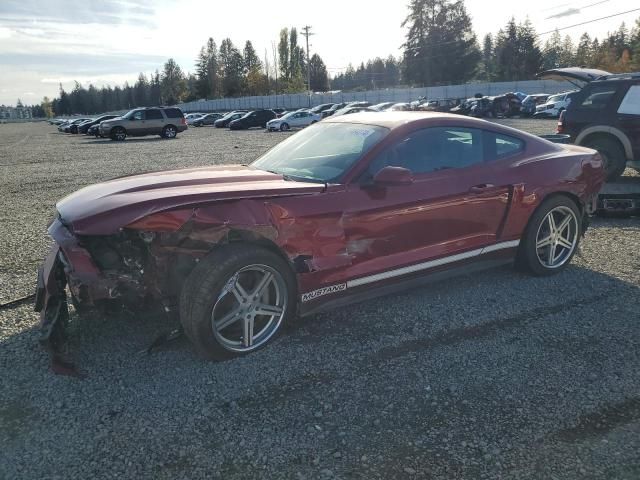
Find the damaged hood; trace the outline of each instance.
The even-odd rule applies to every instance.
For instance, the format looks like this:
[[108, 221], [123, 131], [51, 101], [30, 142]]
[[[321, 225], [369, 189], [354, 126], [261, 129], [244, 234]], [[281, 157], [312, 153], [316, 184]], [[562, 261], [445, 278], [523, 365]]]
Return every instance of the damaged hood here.
[[217, 201], [250, 198], [264, 198], [321, 193], [326, 185], [285, 180], [282, 175], [267, 172], [239, 165], [237, 166], [218, 166], [154, 172], [119, 178], [86, 187], [62, 199], [56, 206], [62, 221], [78, 235], [105, 235], [114, 234], [121, 228], [154, 213], [181, 208], [191, 208]]

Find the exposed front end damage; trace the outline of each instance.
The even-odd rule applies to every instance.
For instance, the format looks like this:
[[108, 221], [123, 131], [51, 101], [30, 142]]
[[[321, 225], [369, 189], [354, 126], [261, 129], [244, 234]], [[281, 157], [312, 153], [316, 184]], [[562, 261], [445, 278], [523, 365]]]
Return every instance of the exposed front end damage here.
[[208, 207], [168, 211], [147, 216], [119, 229], [117, 233], [106, 235], [82, 235], [73, 232], [73, 225], [66, 226], [65, 219], [58, 217], [47, 230], [55, 242], [43, 265], [39, 270], [35, 309], [40, 312], [40, 342], [51, 353], [53, 370], [60, 373], [74, 372], [68, 357], [65, 331], [69, 318], [68, 301], [80, 312], [93, 309], [105, 310], [112, 306], [132, 310], [151, 305], [162, 305], [165, 310], [172, 310], [177, 303], [183, 283], [200, 260], [218, 246], [236, 242], [245, 242], [260, 245], [275, 245], [279, 235], [266, 200], [246, 200], [218, 203]]

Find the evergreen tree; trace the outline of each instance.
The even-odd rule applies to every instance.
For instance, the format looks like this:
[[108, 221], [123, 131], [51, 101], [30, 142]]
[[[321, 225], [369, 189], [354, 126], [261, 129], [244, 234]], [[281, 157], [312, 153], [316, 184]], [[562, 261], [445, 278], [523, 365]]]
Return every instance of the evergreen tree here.
[[543, 69], [547, 70], [561, 67], [562, 45], [562, 40], [559, 31], [555, 30], [545, 44], [543, 51], [544, 58], [543, 59]]
[[287, 28], [283, 28], [280, 32], [280, 36], [278, 46], [278, 59], [279, 67], [281, 75], [281, 79], [286, 83], [291, 77], [290, 73], [289, 36], [289, 32]]
[[591, 65], [592, 58], [591, 49], [591, 38], [587, 32], [582, 34], [579, 40], [577, 47], [574, 61], [576, 66], [587, 66]]
[[327, 71], [325, 63], [318, 54], [314, 54], [310, 59], [309, 63], [310, 75], [310, 87], [312, 91], [327, 91], [329, 88], [329, 84]]
[[483, 40], [482, 53], [482, 58], [480, 70], [480, 78], [487, 82], [491, 82], [495, 76], [495, 68], [494, 51], [493, 38], [491, 34], [486, 34]]
[[466, 82], [474, 76], [481, 56], [472, 27], [470, 18], [466, 11], [463, 0], [411, 0], [409, 4], [410, 13], [401, 26], [409, 27], [404, 46], [405, 78], [414, 84], [429, 85]]
[[185, 97], [186, 91], [186, 84], [185, 77], [180, 66], [176, 63], [174, 59], [170, 58], [164, 65], [161, 81], [162, 103], [169, 105], [178, 103]]

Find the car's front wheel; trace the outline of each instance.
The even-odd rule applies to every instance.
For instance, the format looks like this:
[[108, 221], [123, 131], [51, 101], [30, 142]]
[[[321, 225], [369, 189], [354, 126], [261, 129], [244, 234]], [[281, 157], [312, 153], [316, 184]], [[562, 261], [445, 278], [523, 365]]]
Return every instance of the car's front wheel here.
[[176, 137], [177, 133], [177, 128], [172, 125], [168, 125], [163, 128], [162, 133], [162, 137], [166, 139], [172, 139]]
[[111, 139], [117, 141], [123, 141], [125, 140], [127, 135], [125, 129], [121, 127], [115, 127], [111, 132]]
[[280, 130], [284, 132], [284, 131], [288, 131], [290, 128], [290, 126], [285, 122], [280, 125]]
[[295, 314], [296, 278], [289, 266], [278, 254], [262, 248], [237, 244], [225, 246], [214, 252], [199, 262], [184, 284], [180, 299], [180, 318], [186, 334], [201, 355], [211, 359], [219, 360], [251, 352], [263, 346], [276, 337], [286, 322]]
[[538, 276], [552, 275], [561, 271], [569, 264], [578, 247], [582, 229], [582, 219], [580, 211], [574, 201], [563, 195], [558, 195], [545, 200], [535, 212], [530, 219], [519, 247], [516, 263], [519, 268]]

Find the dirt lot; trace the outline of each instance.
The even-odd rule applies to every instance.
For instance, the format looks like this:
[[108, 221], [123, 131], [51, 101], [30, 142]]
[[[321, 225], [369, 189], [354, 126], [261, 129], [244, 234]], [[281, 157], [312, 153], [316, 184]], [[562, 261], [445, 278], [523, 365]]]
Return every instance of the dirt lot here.
[[[83, 381], [48, 373], [46, 355], [37, 345], [37, 316], [27, 304], [0, 309], [0, 478], [162, 478], [369, 479], [412, 478], [640, 479], [640, 221], [636, 219], [595, 219], [571, 268], [556, 277], [541, 279], [526, 277], [506, 268], [454, 280], [305, 319], [268, 348], [244, 358], [216, 364], [200, 360], [184, 340], [149, 355], [139, 354], [157, 334], [172, 326], [169, 320], [157, 315], [72, 318], [72, 344], [78, 363], [89, 376]], [[211, 128], [191, 129], [170, 142], [153, 137], [117, 142], [61, 134], [47, 124], [0, 125], [1, 208], [0, 215], [0, 304], [33, 292], [36, 268], [49, 245], [46, 230], [56, 200], [78, 188], [108, 178], [142, 171], [218, 163], [246, 163], [283, 138], [281, 133], [219, 131]], [[551, 133], [555, 122], [514, 120], [508, 123], [537, 133]]]

